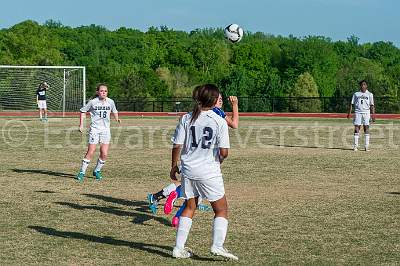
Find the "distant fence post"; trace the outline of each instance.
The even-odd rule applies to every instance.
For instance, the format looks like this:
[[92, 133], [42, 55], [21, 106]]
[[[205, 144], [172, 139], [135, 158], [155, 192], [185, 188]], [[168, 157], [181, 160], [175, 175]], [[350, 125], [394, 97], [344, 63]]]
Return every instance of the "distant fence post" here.
[[271, 112], [274, 112], [274, 97], [271, 97]]

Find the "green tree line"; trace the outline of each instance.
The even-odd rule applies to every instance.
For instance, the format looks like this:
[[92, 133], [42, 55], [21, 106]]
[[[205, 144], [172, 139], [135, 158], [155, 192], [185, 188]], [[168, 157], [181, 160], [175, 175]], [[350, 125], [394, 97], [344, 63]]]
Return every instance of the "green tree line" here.
[[357, 84], [360, 79], [368, 79], [370, 90], [378, 97], [389, 97], [398, 99], [400, 87], [400, 49], [390, 42], [380, 42], [360, 44], [358, 37], [352, 36], [345, 41], [333, 41], [329, 38], [321, 36], [293, 37], [275, 36], [259, 32], [254, 33], [248, 32], [240, 43], [232, 44], [224, 39], [222, 28], [196, 29], [190, 32], [179, 31], [163, 26], [149, 28], [146, 33], [136, 29], [122, 27], [112, 31], [97, 25], [82, 26], [74, 28], [63, 25], [59, 22], [51, 20], [43, 24], [28, 20], [5, 29], [0, 30], [0, 65], [77, 65], [86, 66], [89, 95], [93, 92], [96, 84], [105, 81], [109, 86], [111, 96], [118, 99], [151, 98], [190, 97], [193, 86], [204, 82], [217, 84], [225, 94], [249, 97], [348, 97], [358, 88]]

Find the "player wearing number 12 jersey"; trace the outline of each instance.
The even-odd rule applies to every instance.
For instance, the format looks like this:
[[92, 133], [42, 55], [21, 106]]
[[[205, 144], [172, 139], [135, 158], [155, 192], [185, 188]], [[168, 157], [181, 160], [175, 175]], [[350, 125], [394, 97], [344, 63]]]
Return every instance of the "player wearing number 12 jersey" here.
[[86, 112], [90, 112], [91, 118], [91, 122], [88, 137], [88, 146], [86, 154], [82, 162], [80, 170], [76, 178], [78, 181], [82, 182], [87, 168], [93, 156], [96, 149], [96, 145], [100, 143], [100, 155], [98, 159], [97, 164], [93, 172], [93, 175], [97, 181], [103, 178], [101, 170], [105, 163], [106, 158], [108, 154], [109, 144], [111, 139], [110, 126], [110, 117], [112, 112], [115, 119], [119, 124], [121, 122], [119, 118], [117, 109], [113, 100], [107, 97], [108, 93], [108, 87], [104, 84], [97, 85], [96, 91], [97, 97], [89, 101], [85, 106], [80, 109], [81, 112], [80, 117], [80, 124], [79, 128], [80, 132], [83, 132], [83, 120]]
[[[181, 197], [181, 188], [179, 182], [173, 182], [156, 193], [150, 193], [146, 196], [149, 203], [149, 207], [151, 211], [155, 214], [157, 211], [158, 204], [161, 199], [168, 198], [164, 206], [164, 213], [167, 214], [171, 213], [176, 199]], [[230, 96], [228, 98], [232, 108], [232, 113], [230, 116], [225, 114], [225, 113], [222, 109], [223, 101], [221, 93], [216, 104], [212, 109], [216, 114], [225, 119], [229, 127], [234, 129], [238, 128], [239, 121], [238, 100], [236, 96]], [[172, 224], [175, 228], [177, 226], [179, 217], [181, 212], [185, 206], [183, 204], [177, 213], [172, 220]], [[209, 210], [208, 206], [201, 204], [199, 199], [199, 210]], [[193, 100], [197, 101], [196, 100], [198, 87], [197, 86], [193, 93]]]
[[176, 128], [173, 138], [172, 158], [170, 176], [172, 180], [176, 180], [176, 173], [179, 171], [178, 164], [179, 157], [181, 162], [182, 190], [183, 197], [187, 200], [185, 208], [182, 212], [177, 231], [176, 242], [173, 252], [173, 257], [178, 258], [188, 258], [192, 256], [192, 252], [185, 245], [192, 223], [192, 219], [197, 206], [199, 197], [206, 199], [210, 202], [215, 213], [213, 225], [213, 240], [210, 253], [232, 259], [237, 260], [237, 257], [224, 248], [224, 244], [226, 236], [228, 224], [227, 216], [228, 208], [220, 165], [228, 155], [228, 151], [230, 147], [227, 121], [215, 113], [212, 109], [216, 104], [220, 93], [217, 87], [211, 84], [207, 84], [196, 88], [198, 90], [196, 100], [197, 104], [192, 113], [184, 115], [180, 120]]

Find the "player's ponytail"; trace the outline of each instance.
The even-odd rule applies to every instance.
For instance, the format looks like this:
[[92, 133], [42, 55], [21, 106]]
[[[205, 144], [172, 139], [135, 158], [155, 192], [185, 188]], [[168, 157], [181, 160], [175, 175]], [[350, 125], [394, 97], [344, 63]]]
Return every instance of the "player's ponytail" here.
[[195, 102], [195, 104], [192, 113], [191, 123], [195, 121], [198, 117], [201, 111], [201, 104], [197, 99], [199, 91], [204, 86], [198, 85], [200, 86], [196, 86], [192, 94], [192, 98]]
[[204, 85], [198, 86], [194, 89], [192, 97], [196, 102], [196, 103], [193, 110], [191, 120], [191, 124], [195, 122], [199, 116], [202, 108], [209, 108], [213, 107], [216, 103], [218, 99], [220, 93], [218, 87], [212, 84], [206, 84]]
[[200, 86], [196, 86], [194, 90], [193, 89], [192, 98], [193, 100], [197, 101], [198, 94], [199, 90], [204, 86], [198, 85]]
[[197, 101], [196, 101], [193, 111], [192, 110], [191, 124], [195, 122], [201, 112], [201, 103]]

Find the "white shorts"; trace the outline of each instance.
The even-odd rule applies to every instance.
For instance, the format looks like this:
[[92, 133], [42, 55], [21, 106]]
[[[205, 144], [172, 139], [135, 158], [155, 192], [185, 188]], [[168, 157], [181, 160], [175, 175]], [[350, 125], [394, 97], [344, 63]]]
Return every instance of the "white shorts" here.
[[370, 121], [370, 113], [355, 113], [354, 116], [353, 121], [353, 125], [364, 125], [368, 126]]
[[222, 198], [225, 194], [224, 185], [222, 176], [217, 176], [219, 177], [214, 177], [209, 179], [203, 180], [193, 180], [183, 177], [182, 176], [181, 185], [182, 185], [181, 190], [182, 194], [185, 199], [188, 199], [196, 197], [200, 197], [209, 201], [212, 202], [216, 201]]
[[41, 109], [47, 109], [47, 105], [46, 100], [38, 100], [38, 108]]
[[88, 143], [91, 144], [96, 144], [100, 143], [105, 144], [109, 144], [111, 139], [111, 134], [109, 129], [103, 130], [96, 130], [90, 129], [88, 136]]

